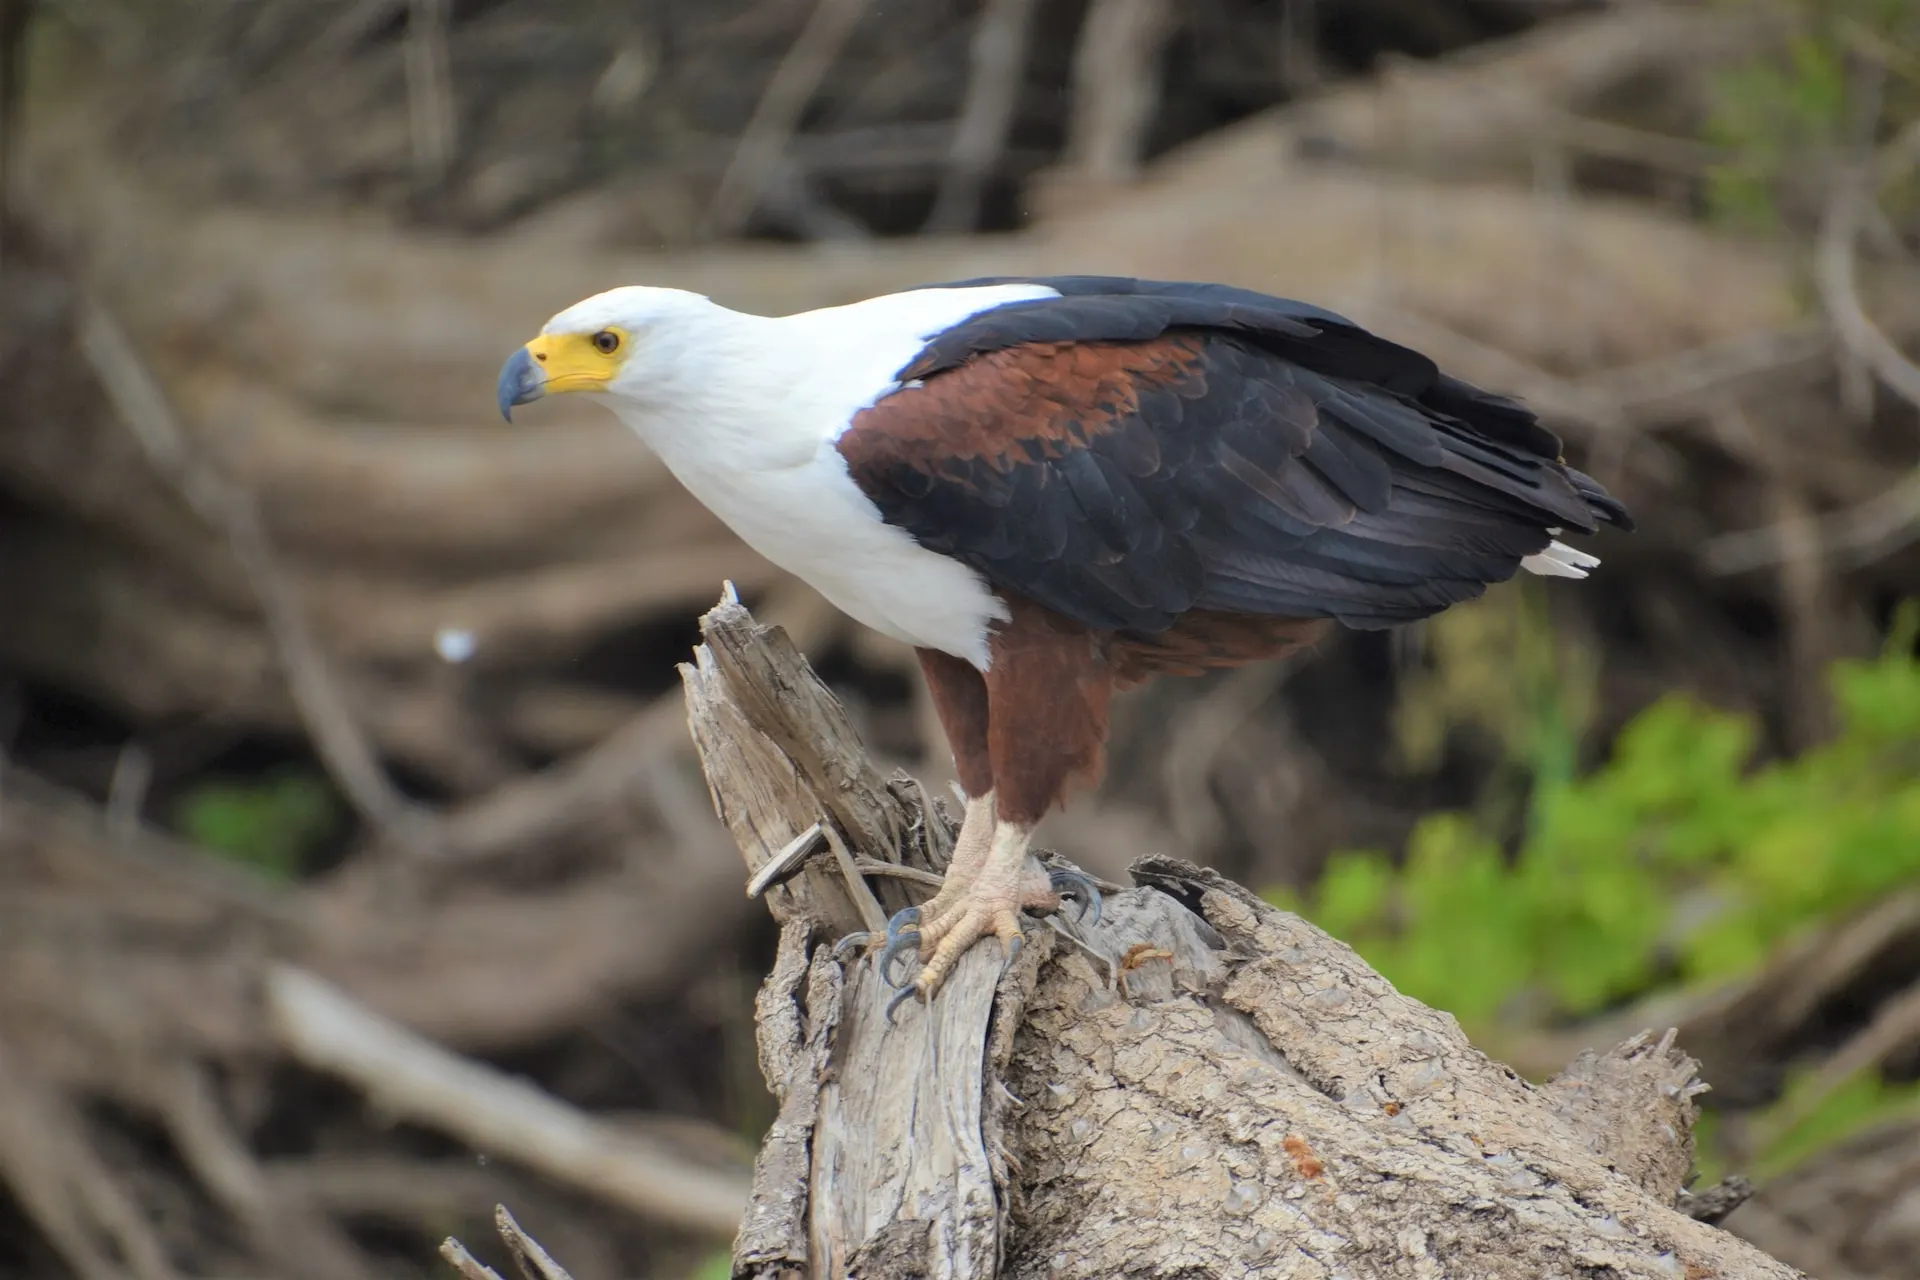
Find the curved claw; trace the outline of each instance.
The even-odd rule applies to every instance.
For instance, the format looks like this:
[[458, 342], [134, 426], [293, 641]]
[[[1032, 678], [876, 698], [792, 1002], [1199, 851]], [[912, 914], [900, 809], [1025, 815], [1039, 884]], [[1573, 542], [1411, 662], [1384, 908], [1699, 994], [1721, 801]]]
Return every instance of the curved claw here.
[[895, 963], [909, 951], [917, 952], [921, 937], [917, 930], [908, 929], [891, 937], [879, 960], [879, 974], [888, 985], [901, 988], [902, 984], [893, 980], [892, 973]]
[[895, 1011], [898, 1006], [910, 998], [916, 997], [919, 993], [918, 989], [915, 985], [910, 983], [900, 988], [887, 1005], [885, 1015], [888, 1024], [892, 1025]]
[[921, 917], [920, 907], [910, 906], [895, 913], [888, 921], [885, 934], [886, 945], [879, 960], [879, 971], [882, 978], [888, 985], [898, 987], [891, 975], [895, 963], [907, 950], [917, 949], [921, 936], [917, 929], [910, 927], [919, 924]]
[[871, 942], [872, 934], [867, 931], [856, 931], [841, 938], [835, 945], [832, 951], [833, 958], [838, 962], [844, 963], [851, 953], [866, 946]]
[[1049, 872], [1050, 885], [1054, 892], [1064, 898], [1075, 897], [1083, 903], [1079, 919], [1080, 923], [1098, 925], [1102, 914], [1102, 894], [1090, 878], [1077, 870], [1065, 869], [1054, 869]]
[[1012, 969], [1017, 962], [1024, 946], [1024, 935], [1016, 934], [1005, 942], [1005, 956], [1003, 962], [1003, 972]]

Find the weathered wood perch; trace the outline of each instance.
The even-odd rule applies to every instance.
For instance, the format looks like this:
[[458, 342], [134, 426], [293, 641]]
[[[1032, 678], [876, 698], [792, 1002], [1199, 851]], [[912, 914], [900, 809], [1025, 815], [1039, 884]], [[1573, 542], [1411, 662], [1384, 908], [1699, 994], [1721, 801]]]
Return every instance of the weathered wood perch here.
[[1019, 962], [1003, 975], [997, 945], [971, 950], [930, 1007], [907, 1005], [891, 1029], [882, 1014], [889, 994], [867, 954], [835, 959], [834, 940], [921, 896], [950, 845], [950, 817], [910, 779], [877, 773], [837, 703], [781, 630], [758, 625], [730, 593], [705, 616], [695, 663], [682, 668], [692, 728], [718, 809], [755, 873], [778, 856], [794, 868], [764, 894], [783, 927], [777, 962], [758, 999], [760, 1062], [781, 1109], [758, 1158], [754, 1196], [735, 1243], [735, 1278], [1215, 1277], [1630, 1277], [1740, 1280], [1801, 1274], [1679, 1208], [1691, 1166], [1696, 1064], [1667, 1037], [1637, 1036], [1606, 1054], [1585, 1054], [1550, 1084], [1537, 1087], [1472, 1048], [1453, 1018], [1399, 994], [1343, 943], [1209, 871], [1166, 857], [1143, 858], [1076, 941], [1061, 922], [1032, 921]]

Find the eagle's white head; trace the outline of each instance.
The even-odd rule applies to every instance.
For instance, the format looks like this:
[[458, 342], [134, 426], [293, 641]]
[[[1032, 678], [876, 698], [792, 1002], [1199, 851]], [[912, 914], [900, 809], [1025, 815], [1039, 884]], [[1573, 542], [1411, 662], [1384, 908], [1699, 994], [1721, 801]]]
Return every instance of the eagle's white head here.
[[710, 379], [716, 361], [732, 354], [730, 338], [749, 317], [727, 309], [698, 294], [677, 289], [631, 286], [613, 289], [581, 301], [552, 317], [538, 336], [512, 355], [503, 367], [497, 387], [498, 407], [510, 421], [513, 407], [556, 393], [587, 393], [606, 397], [616, 410], [666, 409], [686, 398], [689, 378]]
[[513, 407], [554, 394], [584, 394], [603, 403], [673, 468], [791, 465], [814, 451], [820, 432], [794, 413], [794, 385], [806, 377], [808, 351], [794, 348], [794, 333], [778, 319], [731, 310], [700, 294], [667, 287], [625, 286], [594, 295], [557, 313], [534, 339], [507, 359], [497, 382], [497, 406], [510, 421]]
[[693, 473], [786, 468], [805, 464], [846, 429], [855, 414], [899, 388], [896, 377], [920, 352], [928, 338], [989, 307], [1056, 294], [1049, 286], [1019, 285], [921, 289], [776, 317], [734, 311], [694, 292], [632, 285], [597, 294], [560, 312], [502, 368], [496, 391], [502, 415], [532, 400], [559, 393], [586, 393], [612, 410], [684, 480]]

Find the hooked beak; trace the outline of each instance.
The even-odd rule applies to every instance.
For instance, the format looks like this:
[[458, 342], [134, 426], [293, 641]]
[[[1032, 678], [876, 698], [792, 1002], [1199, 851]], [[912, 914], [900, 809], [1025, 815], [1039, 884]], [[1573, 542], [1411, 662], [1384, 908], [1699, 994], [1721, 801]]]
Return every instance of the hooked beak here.
[[541, 398], [546, 393], [547, 373], [535, 360], [528, 347], [522, 347], [507, 359], [501, 371], [497, 386], [497, 403], [504, 420], [512, 422], [512, 408]]

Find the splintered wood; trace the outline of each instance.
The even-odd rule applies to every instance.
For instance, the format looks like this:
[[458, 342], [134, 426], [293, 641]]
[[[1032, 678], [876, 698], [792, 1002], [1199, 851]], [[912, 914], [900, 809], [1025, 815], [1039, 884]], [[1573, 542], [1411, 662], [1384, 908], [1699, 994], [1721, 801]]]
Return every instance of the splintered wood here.
[[[924, 885], [872, 869], [938, 868], [950, 828], [906, 780], [879, 777], [835, 700], [779, 629], [761, 627], [731, 594], [706, 616], [695, 663], [683, 669], [690, 717], [718, 810], [739, 842], [750, 876], [784, 853], [794, 865], [766, 896], [783, 929], [777, 962], [758, 1000], [760, 1064], [781, 1109], [760, 1153], [752, 1201], [736, 1241], [736, 1277], [1094, 1278], [1126, 1274], [1524, 1278], [1567, 1276], [1783, 1278], [1800, 1274], [1678, 1208], [1691, 1165], [1697, 1065], [1666, 1036], [1637, 1035], [1609, 1053], [1586, 1053], [1549, 1085], [1536, 1087], [1470, 1046], [1454, 1019], [1400, 994], [1341, 942], [1211, 872], [1159, 856], [1134, 864], [1134, 887], [1109, 894], [1097, 926], [1033, 920], [1011, 969], [991, 941], [971, 950], [930, 1005], [905, 1004], [891, 1026], [872, 948], [834, 951], [835, 942]], [[802, 857], [788, 848], [816, 825], [827, 836]]]

